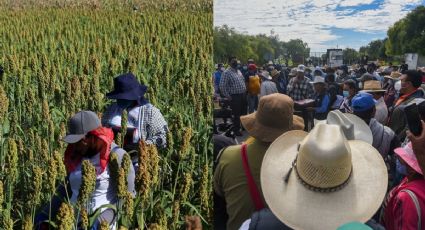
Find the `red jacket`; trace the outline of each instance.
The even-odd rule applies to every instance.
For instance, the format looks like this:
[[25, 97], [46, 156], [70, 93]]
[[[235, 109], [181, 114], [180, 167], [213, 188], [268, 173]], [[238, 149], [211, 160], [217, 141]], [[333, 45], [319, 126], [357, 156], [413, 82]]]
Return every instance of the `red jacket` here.
[[383, 224], [387, 230], [418, 230], [418, 213], [415, 205], [411, 197], [407, 192], [403, 191], [407, 189], [413, 192], [416, 196], [418, 200], [421, 211], [421, 229], [425, 229], [425, 179], [419, 179], [407, 182], [407, 178], [404, 178], [400, 185], [391, 190], [388, 196], [387, 200], [387, 204], [384, 211], [384, 215]]

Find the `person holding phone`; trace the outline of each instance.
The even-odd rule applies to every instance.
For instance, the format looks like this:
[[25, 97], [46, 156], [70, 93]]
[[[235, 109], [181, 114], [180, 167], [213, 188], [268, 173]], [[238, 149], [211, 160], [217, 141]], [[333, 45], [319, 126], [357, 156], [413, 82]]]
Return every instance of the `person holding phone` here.
[[401, 86], [400, 93], [400, 97], [396, 100], [394, 104], [389, 110], [390, 117], [388, 125], [396, 134], [400, 140], [404, 140], [406, 136], [407, 124], [404, 114], [403, 109], [407, 105], [416, 98], [423, 98], [425, 94], [423, 90], [420, 88], [422, 81], [422, 76], [418, 71], [414, 70], [407, 70], [400, 78]]

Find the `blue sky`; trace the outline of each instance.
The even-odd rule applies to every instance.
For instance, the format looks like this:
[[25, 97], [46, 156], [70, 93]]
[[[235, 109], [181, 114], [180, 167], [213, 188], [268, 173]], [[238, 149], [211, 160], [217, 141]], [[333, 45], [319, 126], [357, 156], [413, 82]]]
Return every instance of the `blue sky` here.
[[425, 5], [425, 0], [214, 0], [214, 26], [228, 25], [245, 34], [271, 34], [271, 30], [283, 41], [299, 38], [307, 42], [313, 52], [322, 52], [329, 48], [344, 48], [348, 47], [357, 49], [373, 40], [385, 38], [387, 29], [413, 9], [419, 5]]

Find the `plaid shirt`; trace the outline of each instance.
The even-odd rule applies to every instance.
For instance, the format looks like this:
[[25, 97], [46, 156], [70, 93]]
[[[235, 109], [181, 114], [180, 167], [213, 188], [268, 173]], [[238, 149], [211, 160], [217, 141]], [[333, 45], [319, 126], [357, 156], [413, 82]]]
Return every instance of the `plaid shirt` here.
[[311, 99], [313, 95], [314, 90], [312, 84], [310, 84], [310, 80], [306, 77], [300, 82], [296, 82], [297, 77], [294, 77], [290, 79], [287, 89], [288, 95], [289, 96], [295, 101], [297, 101], [307, 99]]
[[246, 87], [245, 80], [241, 72], [232, 68], [228, 68], [223, 74], [220, 80], [220, 82], [219, 87], [221, 92], [225, 97], [229, 97], [233, 94], [241, 94], [246, 92]]
[[[166, 147], [166, 136], [168, 131], [168, 127], [166, 122], [159, 109], [158, 109], [149, 103], [145, 105], [132, 108], [128, 113], [128, 127], [136, 128], [133, 139], [133, 142], [136, 143], [142, 138], [147, 144], [154, 144], [158, 147]], [[114, 103], [108, 107], [102, 117], [102, 125], [108, 127], [121, 127], [121, 119], [122, 109], [119, 108], [116, 103]]]

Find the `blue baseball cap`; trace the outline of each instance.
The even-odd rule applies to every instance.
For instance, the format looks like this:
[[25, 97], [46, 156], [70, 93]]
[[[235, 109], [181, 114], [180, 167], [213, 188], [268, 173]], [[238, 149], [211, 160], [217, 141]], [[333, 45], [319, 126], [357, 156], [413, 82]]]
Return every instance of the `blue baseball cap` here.
[[352, 106], [353, 112], [361, 112], [366, 111], [374, 107], [377, 102], [377, 101], [373, 99], [372, 95], [368, 93], [359, 93], [355, 95], [352, 100]]

